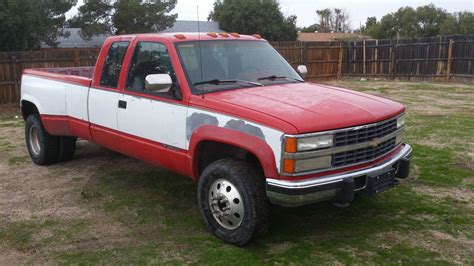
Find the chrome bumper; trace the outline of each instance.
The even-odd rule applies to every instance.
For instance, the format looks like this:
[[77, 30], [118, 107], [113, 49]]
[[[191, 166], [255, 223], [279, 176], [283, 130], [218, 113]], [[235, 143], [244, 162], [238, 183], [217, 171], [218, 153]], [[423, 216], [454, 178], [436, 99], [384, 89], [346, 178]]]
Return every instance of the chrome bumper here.
[[[269, 201], [273, 204], [290, 207], [300, 206], [334, 198], [344, 191], [344, 193], [353, 193], [364, 190], [367, 185], [367, 181], [369, 177], [375, 177], [391, 171], [395, 171], [395, 176], [399, 178], [405, 178], [408, 174], [409, 161], [412, 150], [411, 145], [404, 144], [403, 148], [397, 153], [390, 158], [373, 166], [365, 169], [328, 176], [296, 181], [283, 180], [266, 178], [266, 194]], [[356, 179], [363, 182], [357, 182], [362, 185], [356, 186], [352, 185], [349, 189], [346, 183], [352, 182]]]

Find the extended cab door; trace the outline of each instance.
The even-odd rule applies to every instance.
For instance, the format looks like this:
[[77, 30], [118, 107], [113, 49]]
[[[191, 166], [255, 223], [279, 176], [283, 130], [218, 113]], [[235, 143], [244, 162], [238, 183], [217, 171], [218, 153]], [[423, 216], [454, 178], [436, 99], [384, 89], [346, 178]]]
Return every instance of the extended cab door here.
[[[131, 59], [122, 93], [119, 97], [120, 105], [118, 111], [118, 126], [120, 142], [123, 152], [132, 156], [179, 171], [183, 170], [184, 160], [186, 121], [187, 106], [181, 100], [181, 92], [167, 47], [163, 43], [152, 41], [138, 41], [135, 46], [134, 53]], [[151, 74], [169, 74], [173, 82], [170, 90], [166, 92], [158, 92], [145, 89], [145, 77]]]
[[113, 150], [119, 151], [118, 138], [117, 112], [119, 100], [119, 92], [118, 85], [124, 59], [126, 53], [130, 42], [122, 40], [110, 42], [104, 44], [104, 49], [108, 48], [106, 55], [102, 55], [103, 50], [99, 58], [104, 58], [102, 61], [99, 59], [95, 69], [94, 81], [89, 92], [89, 104], [88, 102], [91, 135], [93, 140], [100, 145], [104, 146]]

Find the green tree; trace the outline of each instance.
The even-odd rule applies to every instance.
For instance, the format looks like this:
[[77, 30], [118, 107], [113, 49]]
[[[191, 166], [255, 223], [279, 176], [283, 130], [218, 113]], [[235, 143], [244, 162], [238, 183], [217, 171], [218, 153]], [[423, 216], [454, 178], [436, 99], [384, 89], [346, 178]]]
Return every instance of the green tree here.
[[40, 49], [42, 42], [53, 47], [57, 45], [56, 41], [57, 37], [68, 34], [63, 29], [65, 18], [65, 14], [69, 9], [77, 3], [74, 1], [36, 0], [37, 1], [23, 0], [0, 0], [0, 51], [10, 51], [31, 50]]
[[160, 31], [174, 25], [177, 15], [168, 14], [173, 10], [176, 5], [177, 0], [119, 0], [115, 1], [105, 0], [89, 0], [79, 8], [79, 13], [68, 22], [70, 26], [81, 28], [81, 36], [85, 39], [89, 39], [100, 34], [121, 34], [142, 33]]
[[450, 14], [446, 10], [436, 7], [432, 4], [423, 6], [414, 9], [409, 7], [404, 7], [393, 13], [383, 16], [379, 22], [368, 24], [367, 22], [365, 27], [361, 29], [363, 34], [371, 36], [375, 38], [394, 38], [398, 37], [407, 38], [425, 37], [436, 36], [442, 34], [465, 34], [474, 32], [474, 17], [473, 13], [468, 11]]
[[440, 29], [440, 33], [444, 35], [457, 34], [474, 34], [474, 12], [463, 11], [465, 12], [460, 12], [449, 15], [445, 21], [441, 24]]
[[262, 0], [258, 1], [252, 0], [218, 0], [214, 3], [214, 7], [208, 18], [210, 20], [217, 21], [222, 29], [231, 32], [237, 32], [245, 34], [250, 34], [259, 33], [265, 38], [271, 41], [289, 41], [296, 40], [297, 36], [296, 23], [296, 16], [291, 16], [285, 17], [282, 13], [278, 2], [274, 0]]

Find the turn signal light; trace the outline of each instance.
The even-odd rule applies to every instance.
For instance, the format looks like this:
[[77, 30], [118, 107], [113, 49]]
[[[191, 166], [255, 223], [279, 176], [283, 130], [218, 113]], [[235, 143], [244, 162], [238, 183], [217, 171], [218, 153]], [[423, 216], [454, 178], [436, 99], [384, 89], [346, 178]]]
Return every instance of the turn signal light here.
[[283, 168], [283, 172], [288, 174], [292, 174], [295, 173], [295, 160], [291, 159], [284, 159]]
[[295, 153], [297, 150], [297, 142], [296, 138], [286, 138], [285, 143], [285, 152], [291, 153]]

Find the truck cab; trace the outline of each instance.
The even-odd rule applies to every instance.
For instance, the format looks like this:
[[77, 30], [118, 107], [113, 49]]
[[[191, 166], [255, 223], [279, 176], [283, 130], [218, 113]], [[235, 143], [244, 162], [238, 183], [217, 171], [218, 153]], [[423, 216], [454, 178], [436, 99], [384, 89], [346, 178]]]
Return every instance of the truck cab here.
[[68, 68], [26, 69], [22, 77], [20, 106], [26, 123], [25, 136], [30, 157], [39, 166], [70, 160], [74, 157], [76, 139], [81, 138], [118, 152], [171, 170], [197, 181], [198, 206], [209, 230], [224, 241], [237, 245], [244, 245], [260, 232], [265, 231], [269, 223], [268, 210], [272, 204], [291, 207], [332, 199], [336, 205], [345, 206], [353, 200], [355, 194], [375, 195], [395, 186], [402, 179], [408, 176], [411, 147], [403, 141], [405, 126], [405, 107], [388, 99], [339, 88], [304, 82], [305, 67], [301, 66], [295, 71], [269, 43], [257, 35], [242, 35], [235, 33], [160, 33], [117, 36], [108, 38], [103, 45], [94, 67]]

